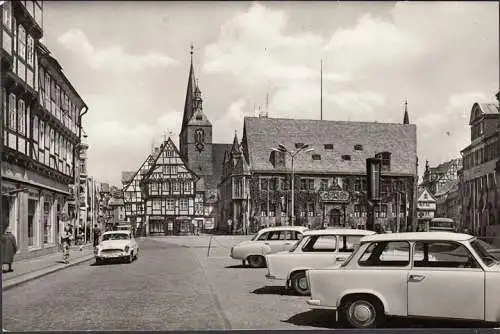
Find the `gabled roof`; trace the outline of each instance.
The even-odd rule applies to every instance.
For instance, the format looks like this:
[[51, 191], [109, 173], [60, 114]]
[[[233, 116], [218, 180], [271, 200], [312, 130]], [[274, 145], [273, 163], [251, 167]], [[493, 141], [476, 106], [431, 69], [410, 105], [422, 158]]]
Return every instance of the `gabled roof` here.
[[459, 181], [458, 179], [445, 183], [443, 186], [435, 195], [437, 197], [438, 197], [451, 192], [452, 191], [456, 188], [458, 188]]
[[423, 195], [426, 193], [429, 197], [430, 198], [426, 200], [429, 201], [436, 201], [436, 199], [429, 190], [425, 187], [420, 187], [418, 188], [417, 201], [427, 201], [423, 199]]
[[122, 190], [125, 191], [131, 183], [138, 175], [143, 169], [145, 167], [146, 167], [148, 162], [151, 158], [151, 153], [144, 161], [139, 168], [134, 174], [130, 180], [129, 181], [129, 182], [123, 185]]
[[499, 105], [496, 103], [476, 103], [478, 102], [474, 103], [470, 114], [470, 118], [469, 125], [472, 125], [476, 120], [482, 116], [487, 115], [499, 115]]
[[122, 174], [121, 181], [123, 185], [129, 183], [133, 178], [136, 173], [137, 172], [129, 171], [122, 171]]
[[[410, 124], [334, 121], [291, 119], [244, 117], [244, 142], [248, 149], [250, 166], [253, 171], [274, 171], [273, 167], [269, 160], [269, 156], [272, 148], [281, 143], [290, 150], [295, 150], [295, 143], [309, 144], [315, 151], [308, 153], [300, 153], [294, 158], [295, 172], [319, 173], [330, 172], [356, 174], [366, 174], [366, 158], [374, 157], [376, 153], [387, 151], [391, 153], [391, 174], [416, 175], [416, 125]], [[321, 155], [321, 160], [312, 160], [312, 153]], [[291, 166], [291, 162], [288, 155], [285, 162], [288, 170]], [[333, 144], [333, 150], [325, 149], [325, 144]], [[342, 155], [350, 155], [351, 160], [344, 160]], [[362, 150], [355, 150], [355, 145], [362, 145]]]

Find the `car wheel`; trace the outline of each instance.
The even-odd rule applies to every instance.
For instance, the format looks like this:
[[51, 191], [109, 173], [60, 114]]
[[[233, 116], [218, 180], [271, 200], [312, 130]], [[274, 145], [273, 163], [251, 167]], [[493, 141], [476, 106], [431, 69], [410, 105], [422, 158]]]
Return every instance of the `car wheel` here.
[[132, 251], [131, 254], [128, 256], [127, 261], [128, 263], [132, 263], [134, 259], [134, 255]]
[[290, 284], [296, 293], [302, 296], [306, 296], [310, 294], [309, 283], [308, 285], [307, 277], [305, 271], [301, 271], [301, 272], [294, 273], [291, 277], [290, 282], [291, 280], [291, 284]]
[[95, 261], [96, 265], [101, 265], [103, 263], [102, 259], [98, 258], [97, 257]]
[[248, 260], [249, 266], [253, 268], [260, 268], [265, 267], [265, 259], [263, 256], [257, 255], [251, 255], [253, 256], [249, 256], [247, 260]]
[[367, 296], [356, 296], [347, 300], [342, 308], [342, 313], [341, 318], [346, 321], [351, 327], [358, 328], [375, 328], [381, 325], [385, 317], [383, 307], [379, 301], [373, 297]]
[[138, 258], [138, 254], [139, 252], [137, 249], [136, 252], [134, 256], [135, 256], [135, 260], [136, 259]]

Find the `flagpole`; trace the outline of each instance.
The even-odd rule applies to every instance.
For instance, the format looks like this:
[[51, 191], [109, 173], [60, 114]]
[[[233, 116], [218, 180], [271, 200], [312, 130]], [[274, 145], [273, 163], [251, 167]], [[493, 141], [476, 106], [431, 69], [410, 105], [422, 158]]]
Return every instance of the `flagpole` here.
[[320, 119], [323, 120], [323, 73], [322, 68], [323, 62], [321, 58], [320, 76]]

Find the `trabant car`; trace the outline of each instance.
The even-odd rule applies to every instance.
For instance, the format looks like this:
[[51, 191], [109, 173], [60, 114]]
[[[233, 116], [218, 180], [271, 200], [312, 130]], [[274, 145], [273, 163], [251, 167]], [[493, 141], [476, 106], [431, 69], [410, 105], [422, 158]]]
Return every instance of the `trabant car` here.
[[275, 227], [270, 227], [262, 229], [249, 240], [244, 241], [232, 247], [230, 253], [230, 258], [241, 260], [244, 266], [247, 260], [250, 267], [257, 268], [266, 267], [265, 255], [282, 251], [288, 251], [296, 242], [302, 238], [304, 232], [308, 229], [302, 226], [279, 226]]
[[[362, 328], [376, 327], [384, 322], [386, 316], [409, 317], [424, 317], [470, 320], [500, 323], [500, 262], [488, 253], [475, 236], [449, 232], [409, 232], [407, 233], [381, 234], [367, 236], [361, 239], [361, 244], [351, 257], [336, 269], [314, 269], [306, 272], [311, 291], [311, 299], [306, 302], [313, 307], [328, 308], [337, 311], [337, 319], [344, 320], [353, 327]], [[399, 254], [396, 258], [389, 256], [384, 257], [388, 250]]]
[[139, 248], [137, 243], [130, 231], [110, 231], [103, 233], [100, 239], [100, 243], [95, 247], [94, 251], [96, 263], [99, 264], [106, 260], [115, 259], [124, 259], [130, 263], [135, 259], [137, 259]]
[[309, 288], [306, 276], [306, 270], [316, 268], [321, 268], [333, 266], [346, 260], [360, 243], [360, 239], [364, 236], [376, 233], [368, 230], [345, 229], [334, 229], [314, 230], [306, 231], [302, 239], [295, 244], [288, 252], [279, 252], [265, 256], [268, 270], [266, 276], [267, 279], [276, 280], [282, 280], [287, 288], [292, 288], [298, 295], [309, 295]]

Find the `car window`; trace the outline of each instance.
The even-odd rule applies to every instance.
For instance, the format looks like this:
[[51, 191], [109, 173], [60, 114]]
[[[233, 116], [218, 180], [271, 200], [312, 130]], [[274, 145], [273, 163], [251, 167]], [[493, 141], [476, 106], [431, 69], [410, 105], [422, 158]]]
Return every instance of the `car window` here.
[[112, 240], [126, 240], [130, 239], [129, 235], [125, 233], [110, 233], [112, 234], [107, 234], [103, 235], [102, 239], [103, 241]]
[[336, 244], [337, 244], [335, 235], [321, 235], [319, 236], [311, 236], [307, 242], [302, 249], [302, 251], [307, 252], [334, 252], [336, 249]]
[[296, 231], [287, 230], [289, 231], [284, 231], [283, 236], [284, 239], [282, 240], [298, 240], [297, 238]]
[[373, 242], [367, 247], [358, 261], [359, 266], [392, 267], [406, 267], [410, 262], [410, 244], [406, 241], [381, 241], [379, 242]]
[[352, 252], [359, 247], [362, 236], [354, 235], [343, 235], [339, 236], [339, 244], [338, 249], [339, 247], [339, 252]]
[[415, 243], [414, 250], [415, 255], [413, 262], [413, 267], [451, 268], [479, 268], [478, 264], [466, 247], [459, 243], [450, 241], [419, 241]]
[[279, 240], [290, 240], [290, 239], [289, 235], [290, 231], [281, 231], [279, 235]]
[[268, 240], [278, 240], [280, 239], [281, 231], [271, 231], [273, 232], [269, 232], [269, 235]]
[[266, 233], [261, 234], [258, 238], [257, 240], [267, 240], [269, 235], [269, 232], [264, 232]]

